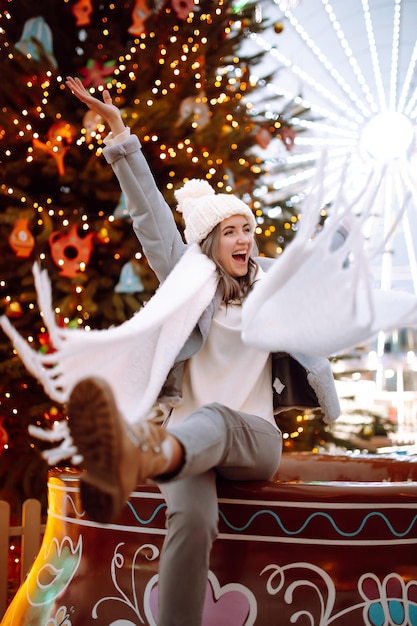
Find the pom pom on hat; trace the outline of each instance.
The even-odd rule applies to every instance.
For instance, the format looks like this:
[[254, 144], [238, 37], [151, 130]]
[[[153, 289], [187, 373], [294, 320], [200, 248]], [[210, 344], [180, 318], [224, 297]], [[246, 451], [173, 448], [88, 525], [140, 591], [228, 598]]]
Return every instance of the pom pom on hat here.
[[243, 215], [247, 218], [253, 233], [257, 224], [249, 206], [237, 197], [231, 194], [216, 194], [214, 190], [206, 180], [192, 179], [185, 183], [183, 187], [175, 191], [175, 197], [178, 203], [177, 210], [182, 213], [185, 223], [185, 229], [184, 233], [187, 243], [201, 243], [216, 225], [222, 221], [234, 215]]
[[188, 199], [197, 198], [208, 195], [215, 195], [215, 191], [207, 181], [202, 179], [191, 179], [184, 184], [181, 188], [175, 191], [175, 195], [176, 199], [180, 206], [182, 202]]

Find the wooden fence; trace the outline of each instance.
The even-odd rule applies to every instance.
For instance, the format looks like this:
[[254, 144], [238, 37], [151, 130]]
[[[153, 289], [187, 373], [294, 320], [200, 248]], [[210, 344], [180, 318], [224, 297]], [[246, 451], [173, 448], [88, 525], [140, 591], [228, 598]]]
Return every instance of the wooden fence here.
[[19, 526], [10, 526], [10, 507], [8, 503], [0, 500], [0, 621], [5, 612], [7, 606], [8, 584], [8, 566], [10, 537], [21, 537], [21, 552], [20, 575], [20, 582], [23, 581], [30, 569], [36, 557], [40, 547], [43, 533], [45, 529], [45, 525], [41, 523], [41, 504], [38, 500], [32, 499], [28, 499], [23, 503], [22, 512], [22, 524]]

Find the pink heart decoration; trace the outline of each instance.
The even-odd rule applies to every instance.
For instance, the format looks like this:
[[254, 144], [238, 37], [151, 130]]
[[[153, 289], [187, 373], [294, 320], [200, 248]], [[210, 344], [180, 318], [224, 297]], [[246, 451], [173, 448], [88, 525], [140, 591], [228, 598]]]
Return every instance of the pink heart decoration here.
[[[250, 626], [254, 623], [256, 616], [256, 600], [252, 592], [241, 584], [235, 583], [229, 583], [221, 588], [215, 575], [210, 570], [208, 578], [203, 613], [202, 626]], [[156, 582], [151, 591], [149, 597], [149, 604], [155, 623], [158, 623], [158, 585]]]

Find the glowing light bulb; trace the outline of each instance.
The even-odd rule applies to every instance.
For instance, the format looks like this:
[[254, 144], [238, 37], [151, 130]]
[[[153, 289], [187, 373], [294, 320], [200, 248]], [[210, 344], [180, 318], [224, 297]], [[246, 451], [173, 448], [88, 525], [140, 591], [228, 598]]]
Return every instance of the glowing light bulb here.
[[365, 127], [362, 136], [362, 146], [368, 155], [377, 160], [385, 162], [399, 158], [406, 158], [414, 137], [413, 126], [409, 119], [400, 113], [387, 112], [374, 116]]

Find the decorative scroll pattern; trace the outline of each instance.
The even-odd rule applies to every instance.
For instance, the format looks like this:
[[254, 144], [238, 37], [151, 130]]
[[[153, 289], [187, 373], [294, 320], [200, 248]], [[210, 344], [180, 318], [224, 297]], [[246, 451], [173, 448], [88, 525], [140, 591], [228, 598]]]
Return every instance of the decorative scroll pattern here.
[[[147, 583], [141, 604], [136, 591], [135, 574], [138, 570], [136, 565], [139, 554], [143, 552], [150, 561], [155, 560], [159, 555], [159, 549], [153, 544], [142, 544], [134, 554], [131, 564], [131, 586], [130, 595], [122, 589], [117, 580], [117, 572], [125, 566], [125, 560], [120, 550], [124, 544], [120, 543], [115, 549], [111, 565], [111, 578], [118, 595], [102, 597], [94, 606], [92, 612], [92, 618], [98, 619], [101, 605], [109, 602], [122, 604], [131, 609], [133, 621], [126, 619], [109, 622], [108, 626], [136, 626], [141, 623], [150, 626], [157, 626], [158, 612], [158, 574], [154, 575]], [[210, 570], [208, 578], [202, 626], [213, 624], [233, 624], [233, 626], [254, 626], [257, 615], [257, 604], [255, 596], [247, 587], [238, 583], [231, 583], [221, 586], [216, 576]], [[105, 614], [100, 613], [100, 624], [105, 624]]]
[[[381, 580], [372, 573], [365, 573], [358, 580], [358, 592], [363, 601], [349, 607], [338, 613], [333, 613], [336, 597], [336, 591], [332, 578], [322, 569], [307, 562], [297, 562], [285, 566], [269, 565], [262, 570], [261, 575], [269, 572], [269, 577], [266, 584], [267, 592], [272, 596], [284, 591], [284, 601], [288, 604], [292, 604], [295, 600], [296, 592], [299, 591], [302, 598], [302, 589], [307, 587], [315, 591], [319, 600], [320, 612], [319, 616], [314, 616], [310, 607], [303, 607], [295, 611], [291, 618], [291, 623], [296, 623], [302, 617], [306, 617], [310, 626], [328, 626], [332, 624], [337, 625], [338, 620], [347, 615], [352, 615], [352, 623], [360, 623], [366, 626], [417, 626], [417, 581], [412, 580], [407, 583], [396, 573], [392, 573]], [[286, 574], [297, 570], [305, 570], [304, 577], [300, 574], [286, 586]], [[324, 591], [313, 581], [319, 576], [324, 584]], [[279, 603], [277, 603], [277, 615], [279, 611]], [[358, 621], [360, 613], [363, 621]], [[308, 575], [314, 573], [314, 578]]]

